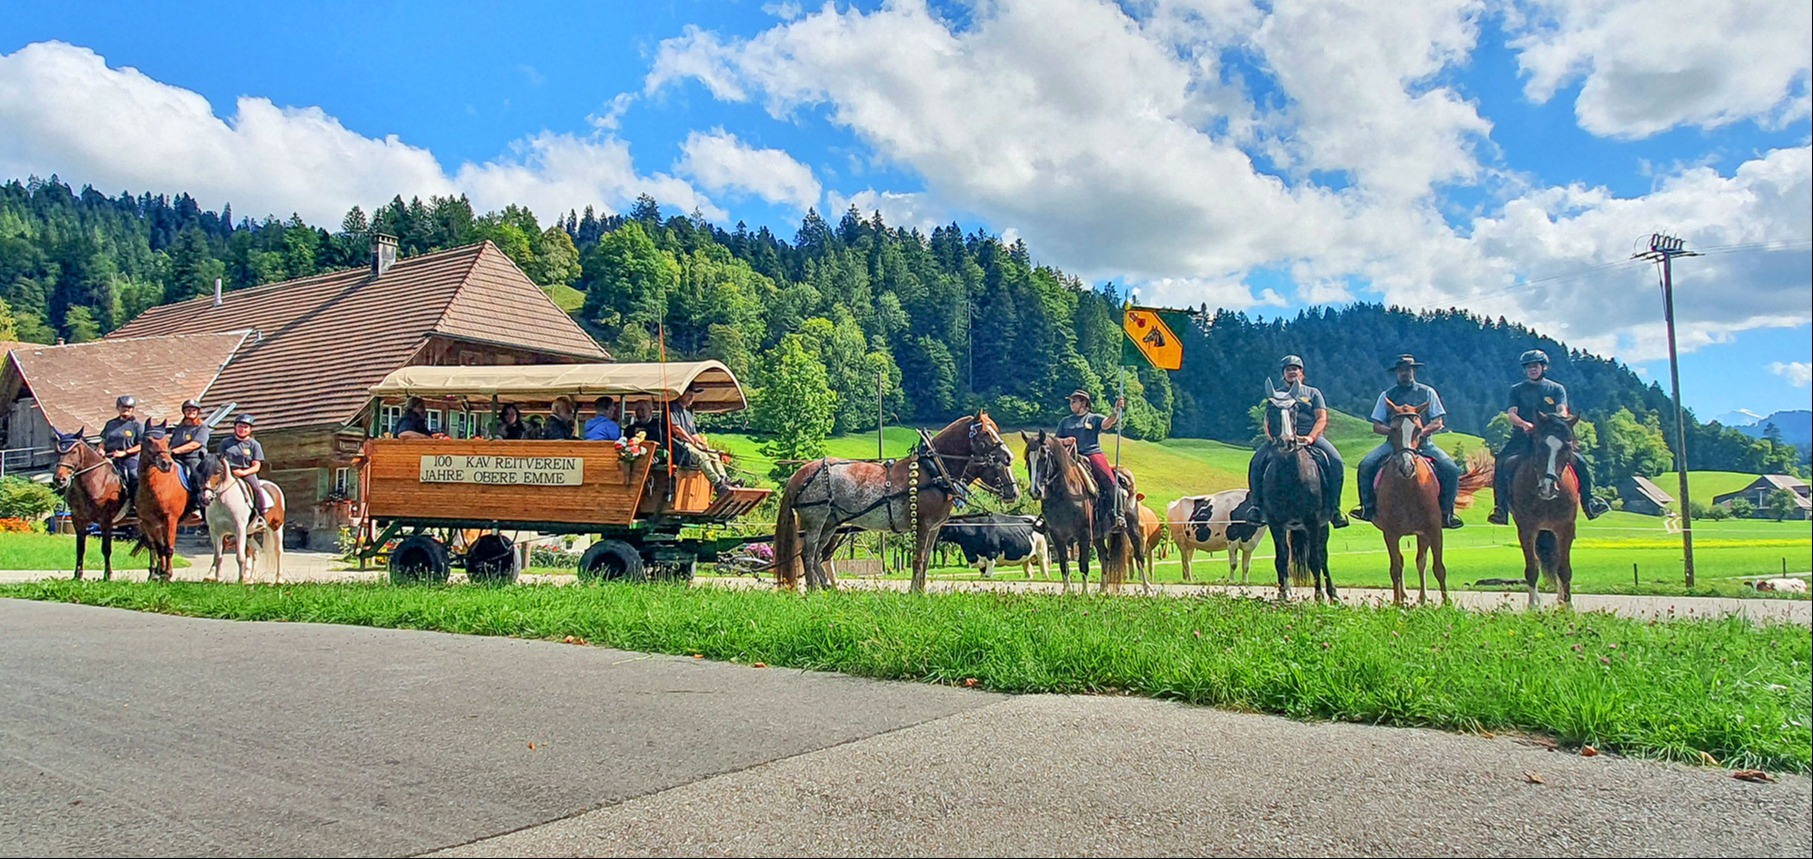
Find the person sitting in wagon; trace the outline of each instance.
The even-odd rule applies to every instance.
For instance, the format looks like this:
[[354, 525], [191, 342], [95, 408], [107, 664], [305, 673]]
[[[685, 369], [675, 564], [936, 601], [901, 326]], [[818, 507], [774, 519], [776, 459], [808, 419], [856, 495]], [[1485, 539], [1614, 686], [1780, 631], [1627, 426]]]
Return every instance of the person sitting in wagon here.
[[575, 437], [573, 426], [577, 410], [574, 400], [567, 396], [561, 396], [552, 403], [552, 413], [546, 420], [540, 437], [544, 440], [571, 440]]
[[631, 421], [622, 429], [625, 437], [633, 437], [639, 432], [645, 434], [645, 440], [654, 442], [658, 446], [664, 445], [663, 425], [650, 400], [640, 398], [631, 404]]
[[607, 396], [600, 396], [594, 402], [596, 416], [586, 423], [583, 436], [584, 440], [593, 441], [616, 441], [625, 435], [617, 421], [618, 413], [616, 400]]
[[405, 401], [403, 414], [394, 426], [392, 436], [398, 439], [417, 439], [446, 438], [445, 434], [430, 429], [427, 418], [427, 409], [422, 399], [418, 397], [410, 397]]
[[511, 440], [520, 440], [533, 438], [531, 427], [522, 420], [520, 408], [514, 403], [503, 405], [496, 421], [490, 429], [489, 436], [494, 439]]
[[669, 404], [669, 429], [676, 452], [676, 465], [701, 469], [708, 477], [714, 489], [714, 495], [721, 495], [729, 491], [730, 483], [719, 453], [711, 449], [707, 441], [697, 430], [692, 411], [692, 406], [698, 394], [703, 392], [703, 386], [695, 384], [688, 387], [678, 400]]

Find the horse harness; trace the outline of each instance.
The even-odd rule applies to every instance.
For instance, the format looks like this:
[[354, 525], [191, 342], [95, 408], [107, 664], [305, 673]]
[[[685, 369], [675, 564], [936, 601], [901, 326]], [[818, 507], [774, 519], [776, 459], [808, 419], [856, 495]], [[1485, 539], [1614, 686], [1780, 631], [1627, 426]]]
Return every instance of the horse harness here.
[[[886, 459], [881, 462], [884, 479], [884, 494], [862, 509], [853, 511], [844, 509], [836, 503], [833, 484], [827, 484], [827, 498], [810, 501], [796, 501], [795, 508], [830, 506], [835, 525], [862, 517], [879, 507], [887, 506], [889, 531], [899, 532], [891, 504], [903, 495], [909, 498], [909, 523], [916, 532], [918, 523], [918, 494], [928, 489], [934, 489], [967, 503], [971, 497], [961, 481], [952, 479], [943, 463], [945, 457], [970, 460], [973, 464], [965, 467], [964, 475], [970, 474], [975, 460], [991, 461], [995, 454], [941, 454], [936, 451], [927, 432], [923, 428], [918, 430], [920, 440], [910, 455], [908, 485], [896, 491], [892, 487], [891, 470], [899, 459]], [[812, 474], [801, 488], [802, 493], [833, 468], [855, 464], [850, 460], [833, 461], [827, 457], [819, 460], [820, 468]], [[978, 425], [972, 424], [969, 430], [972, 452]], [[930, 473], [930, 480], [922, 484], [920, 478], [922, 472]]]

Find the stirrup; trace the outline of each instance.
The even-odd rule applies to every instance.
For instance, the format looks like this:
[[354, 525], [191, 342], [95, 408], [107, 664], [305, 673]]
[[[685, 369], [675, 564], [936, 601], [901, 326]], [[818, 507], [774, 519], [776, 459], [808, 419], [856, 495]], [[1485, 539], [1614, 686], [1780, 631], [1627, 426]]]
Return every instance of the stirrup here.
[[1457, 529], [1463, 527], [1465, 523], [1457, 516], [1453, 514], [1446, 514], [1444, 518], [1443, 528], [1448, 529]]
[[1348, 515], [1352, 518], [1370, 522], [1375, 518], [1375, 512], [1369, 512], [1364, 506], [1351, 509]]
[[1487, 516], [1487, 522], [1494, 525], [1508, 525], [1508, 518], [1506, 512], [1499, 510], [1495, 510]]
[[1351, 524], [1345, 515], [1336, 510], [1331, 518], [1330, 523], [1331, 527], [1338, 529], [1347, 527]]

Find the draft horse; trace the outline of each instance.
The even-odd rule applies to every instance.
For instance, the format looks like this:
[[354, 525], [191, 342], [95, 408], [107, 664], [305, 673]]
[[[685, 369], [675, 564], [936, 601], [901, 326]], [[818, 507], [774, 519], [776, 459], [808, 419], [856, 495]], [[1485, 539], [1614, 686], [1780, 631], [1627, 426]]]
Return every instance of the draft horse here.
[[167, 582], [172, 580], [172, 564], [178, 526], [187, 508], [189, 495], [186, 484], [169, 451], [167, 421], [158, 426], [148, 427], [142, 440], [140, 480], [135, 502], [138, 540], [132, 554], [147, 550], [151, 552], [149, 579]]
[[[202, 500], [214, 560], [205, 581], [217, 581], [224, 553], [224, 541], [230, 537], [234, 542], [234, 555], [238, 563], [238, 583], [245, 584], [256, 581], [258, 569], [266, 565], [273, 571], [274, 581], [280, 584], [285, 501], [281, 488], [272, 480], [261, 481], [268, 498], [263, 523], [254, 529], [252, 521], [255, 515], [250, 484], [244, 479], [234, 476], [228, 463], [217, 454], [203, 457]], [[257, 537], [257, 552], [252, 553], [247, 543]], [[248, 583], [248, 563], [252, 577]]]
[[1323, 470], [1326, 466], [1296, 433], [1292, 410], [1297, 400], [1298, 387], [1280, 391], [1268, 380], [1269, 396], [1265, 407], [1278, 412], [1280, 431], [1271, 441], [1273, 453], [1260, 475], [1264, 507], [1263, 514], [1273, 539], [1280, 600], [1288, 599], [1291, 584], [1311, 586], [1317, 600], [1337, 598], [1328, 569], [1328, 544], [1332, 504], [1325, 503]]
[[107, 456], [84, 440], [85, 426], [72, 433], [58, 433], [57, 450], [60, 456], [53, 473], [53, 486], [61, 493], [70, 512], [76, 536], [75, 580], [83, 579], [86, 541], [89, 526], [98, 526], [104, 563], [103, 580], [112, 580], [111, 547], [114, 529], [127, 516], [130, 504], [124, 481]]
[[823, 565], [841, 534], [853, 531], [912, 532], [914, 549], [911, 590], [917, 594], [925, 590], [927, 564], [938, 533], [969, 484], [978, 481], [986, 488], [1011, 503], [1020, 493], [1012, 471], [1012, 455], [993, 420], [983, 410], [974, 415], [964, 415], [928, 438], [922, 430], [920, 443], [907, 458], [878, 462], [825, 458], [806, 463], [787, 480], [780, 500], [775, 531], [775, 565], [777, 585], [795, 588], [803, 575], [808, 589], [836, 586]]
[[[1064, 593], [1069, 591], [1071, 548], [1076, 546], [1082, 593], [1086, 593], [1092, 545], [1102, 564], [1098, 593], [1123, 583], [1128, 565], [1139, 568], [1144, 589], [1150, 589], [1151, 580], [1145, 558], [1147, 550], [1141, 535], [1137, 503], [1130, 503], [1120, 512], [1123, 527], [1113, 528], [1112, 523], [1095, 521], [1095, 497], [1098, 492], [1114, 490], [1095, 486], [1091, 473], [1068, 441], [1040, 430], [1036, 436], [1021, 432], [1029, 478], [1029, 493], [1039, 501], [1045, 533], [1058, 560]], [[1127, 499], [1136, 499], [1132, 475], [1125, 469], [1117, 469], [1117, 478], [1124, 480]]]
[[1563, 417], [1539, 413], [1535, 425], [1534, 455], [1512, 457], [1511, 508], [1525, 559], [1525, 577], [1529, 608], [1538, 607], [1538, 569], [1543, 579], [1555, 587], [1559, 604], [1571, 606], [1571, 551], [1580, 504], [1579, 483], [1574, 470], [1583, 466], [1575, 455], [1579, 445], [1572, 430], [1580, 418], [1577, 414]]
[[[1432, 465], [1420, 452], [1426, 403], [1414, 407], [1385, 400], [1391, 412], [1389, 441], [1392, 447], [1391, 457], [1377, 473], [1377, 514], [1372, 522], [1382, 533], [1390, 559], [1394, 603], [1402, 607], [1408, 599], [1404, 584], [1404, 558], [1399, 542], [1406, 536], [1416, 536], [1416, 565], [1419, 576], [1419, 604], [1427, 602], [1428, 559], [1433, 555], [1433, 569], [1444, 606], [1448, 601], [1443, 546], [1443, 524], [1439, 484]], [[1494, 469], [1489, 459], [1476, 458], [1459, 478], [1456, 506], [1465, 506], [1475, 491], [1491, 484]]]

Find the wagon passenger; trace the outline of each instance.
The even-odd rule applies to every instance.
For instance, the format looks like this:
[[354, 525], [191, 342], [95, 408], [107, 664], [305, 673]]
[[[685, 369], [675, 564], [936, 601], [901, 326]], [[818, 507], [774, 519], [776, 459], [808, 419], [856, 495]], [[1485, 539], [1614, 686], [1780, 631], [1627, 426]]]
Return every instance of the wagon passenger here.
[[498, 419], [491, 432], [491, 437], [496, 439], [513, 440], [520, 440], [533, 437], [530, 433], [530, 427], [522, 421], [520, 409], [516, 404], [505, 404], [500, 411]]
[[631, 406], [632, 420], [623, 428], [624, 436], [633, 438], [637, 432], [645, 433], [645, 439], [659, 446], [664, 444], [662, 424], [658, 416], [654, 412], [651, 401], [645, 399], [635, 401]]
[[729, 490], [729, 480], [718, 453], [711, 450], [707, 441], [697, 430], [692, 411], [692, 406], [703, 387], [696, 384], [688, 387], [679, 400], [669, 404], [669, 429], [672, 434], [672, 442], [681, 453], [675, 456], [678, 465], [702, 469], [709, 478], [716, 494], [721, 495]]
[[583, 439], [590, 441], [616, 441], [624, 436], [616, 419], [618, 416], [617, 403], [612, 397], [602, 396], [595, 400], [594, 405], [597, 415], [585, 424]]
[[393, 430], [393, 436], [398, 439], [426, 439], [434, 437], [435, 433], [430, 430], [427, 420], [427, 410], [423, 401], [418, 397], [410, 397], [405, 402], [403, 415], [399, 418]]
[[574, 438], [573, 425], [577, 410], [574, 402], [570, 397], [562, 396], [555, 400], [552, 406], [553, 413], [546, 420], [540, 437], [544, 440], [570, 440]]

